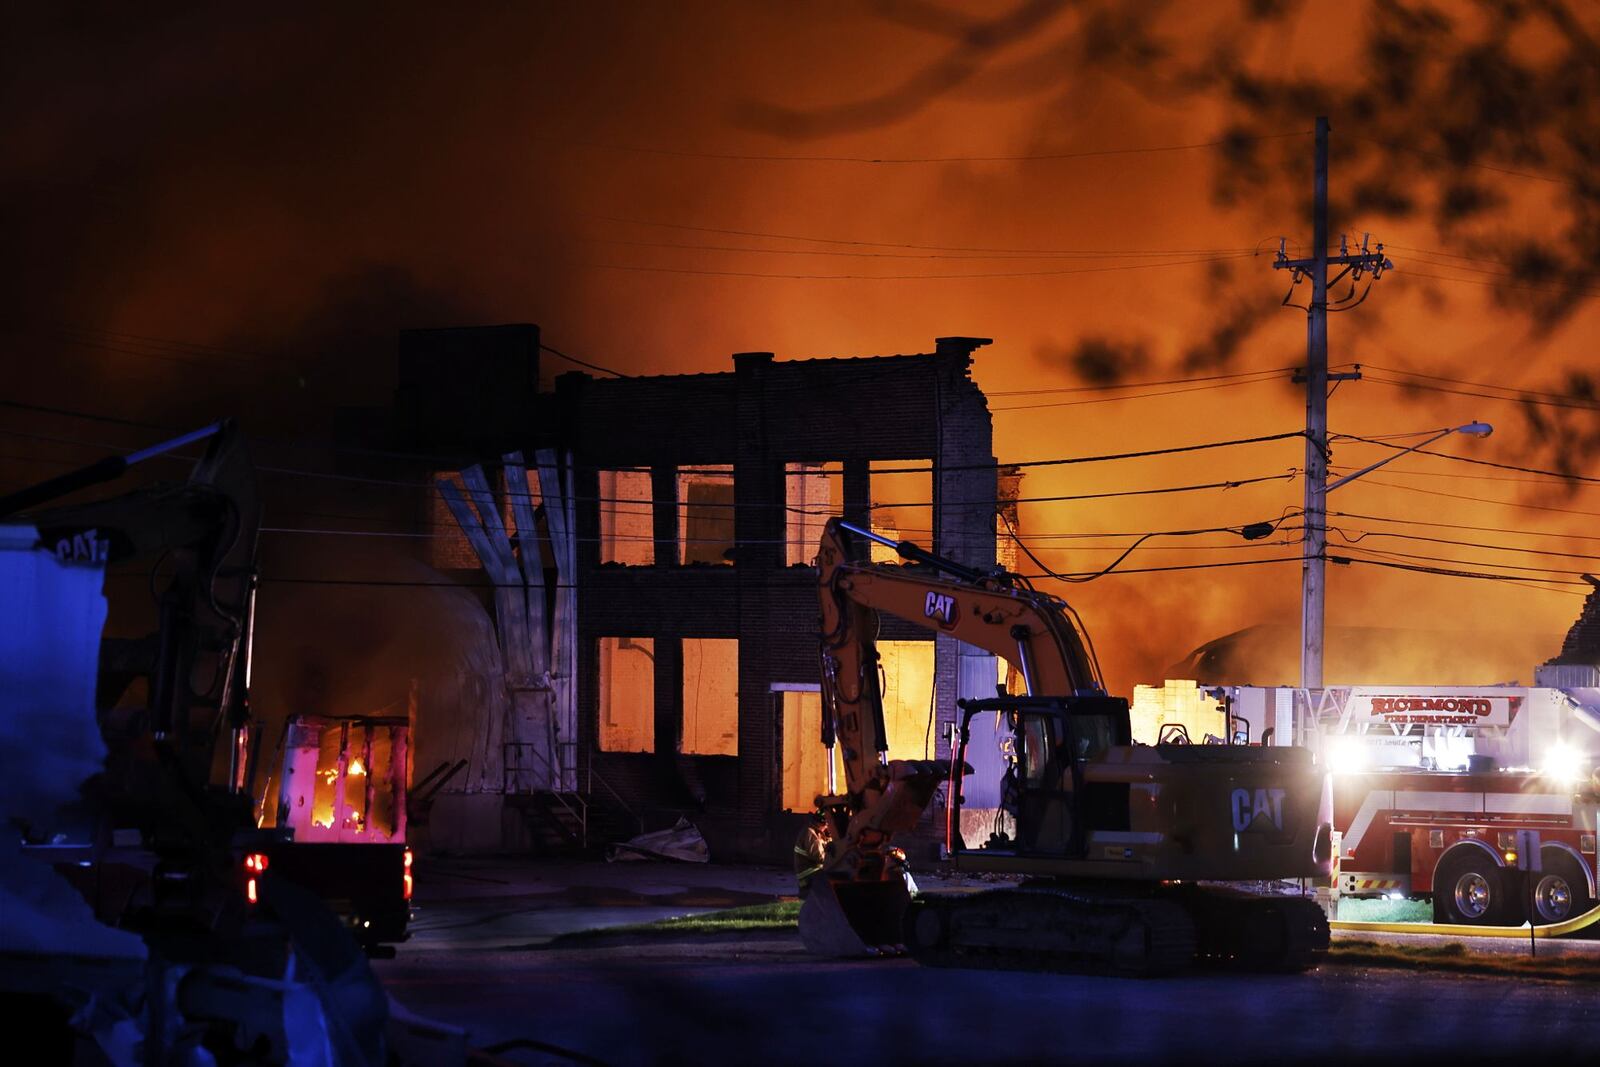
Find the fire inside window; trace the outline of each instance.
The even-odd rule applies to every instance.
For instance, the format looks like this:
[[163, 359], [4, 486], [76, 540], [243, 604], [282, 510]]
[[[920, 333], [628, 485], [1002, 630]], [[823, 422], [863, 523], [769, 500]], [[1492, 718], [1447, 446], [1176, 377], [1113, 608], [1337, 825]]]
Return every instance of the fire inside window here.
[[655, 662], [655, 643], [652, 638], [604, 637], [599, 640], [599, 741], [601, 750], [612, 752], [653, 752], [655, 745], [654, 722], [655, 716], [654, 672]]
[[682, 730], [680, 750], [687, 754], [710, 755], [738, 755], [738, 641], [733, 639], [701, 639], [685, 638], [682, 643]]
[[[869, 466], [871, 525], [875, 531], [893, 540], [908, 540], [937, 551], [933, 531], [933, 483], [931, 462], [925, 460], [873, 460]], [[901, 562], [894, 549], [875, 542], [871, 547], [872, 562]]]
[[679, 562], [683, 564], [729, 565], [733, 562], [735, 522], [733, 467], [726, 465], [698, 465], [677, 472], [677, 493], [679, 529]]
[[[921, 759], [931, 757], [938, 750], [938, 726], [931, 721], [934, 710], [935, 643], [931, 641], [878, 641], [883, 683], [883, 711], [890, 759]], [[820, 693], [784, 690], [780, 694], [782, 716], [782, 802], [786, 810], [807, 811], [814, 809], [816, 796], [827, 791], [827, 753], [820, 743]], [[840, 789], [845, 788], [838, 744], [834, 746], [835, 784]]]
[[654, 563], [654, 540], [651, 472], [642, 468], [599, 471], [600, 562], [644, 566]]
[[842, 462], [819, 462], [815, 463], [788, 463], [785, 470], [786, 536], [786, 566], [808, 565], [813, 561], [827, 518], [843, 514], [843, 483]]
[[[787, 811], [810, 812], [816, 807], [815, 797], [829, 792], [828, 751], [819, 742], [821, 726], [821, 696], [819, 691], [784, 690], [775, 695], [781, 700], [782, 730], [782, 807]], [[839, 746], [833, 748], [835, 789], [843, 789], [845, 782]]]

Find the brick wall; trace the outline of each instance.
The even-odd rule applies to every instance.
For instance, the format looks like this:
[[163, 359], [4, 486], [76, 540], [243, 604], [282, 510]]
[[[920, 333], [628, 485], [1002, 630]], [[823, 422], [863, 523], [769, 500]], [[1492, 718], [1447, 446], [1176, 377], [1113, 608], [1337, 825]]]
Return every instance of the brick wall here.
[[[479, 450], [558, 446], [574, 458], [578, 546], [580, 786], [590, 769], [654, 826], [687, 809], [729, 824], [746, 857], [787, 853], [793, 820], [780, 813], [781, 753], [773, 683], [814, 683], [818, 676], [816, 579], [811, 568], [786, 566], [785, 464], [799, 462], [843, 464], [844, 511], [863, 520], [869, 503], [868, 464], [875, 460], [920, 461], [941, 467], [933, 480], [934, 548], [969, 563], [994, 564], [996, 487], [990, 418], [985, 398], [968, 376], [975, 340], [942, 338], [932, 354], [782, 361], [767, 353], [737, 353], [728, 372], [619, 379], [565, 373], [531, 411], [520, 435], [500, 435]], [[680, 641], [692, 637], [739, 639], [738, 757], [684, 757], [675, 751], [680, 723]], [[655, 752], [603, 753], [595, 750], [599, 699], [598, 640], [610, 636], [652, 637], [655, 642]], [[731, 465], [734, 470], [736, 565], [677, 565], [678, 512], [674, 502], [678, 466]], [[599, 553], [599, 469], [627, 467], [651, 470], [655, 563], [646, 566], [601, 565]], [[963, 649], [941, 638], [935, 657], [939, 721], [952, 721]], [[886, 618], [883, 639], [928, 639], [925, 629]], [[413, 373], [406, 396], [414, 408], [426, 385]], [[428, 366], [412, 345], [413, 364]]]

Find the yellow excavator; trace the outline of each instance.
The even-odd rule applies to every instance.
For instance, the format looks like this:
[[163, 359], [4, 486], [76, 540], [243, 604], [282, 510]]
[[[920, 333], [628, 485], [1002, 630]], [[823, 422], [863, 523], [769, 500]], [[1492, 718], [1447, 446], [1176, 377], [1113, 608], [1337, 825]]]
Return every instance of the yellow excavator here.
[[[1238, 884], [1328, 877], [1332, 855], [1331, 792], [1307, 749], [1239, 744], [1135, 744], [1126, 701], [1106, 694], [1090, 647], [1067, 604], [1011, 572], [970, 567], [833, 517], [825, 526], [816, 560], [821, 608], [822, 743], [841, 750], [845, 790], [818, 797], [817, 817], [795, 846], [802, 885], [801, 936], [812, 952], [836, 957], [903, 950], [928, 965], [1083, 971], [1139, 976], [1170, 973], [1202, 960], [1255, 970], [1295, 971], [1312, 967], [1327, 950], [1330, 930], [1320, 906], [1306, 897], [1249, 891]], [[1014, 667], [1024, 693], [961, 701], [951, 759], [888, 760], [876, 639], [879, 612], [896, 616], [1002, 657]], [[1023, 876], [1017, 886], [973, 892], [913, 893], [904, 853], [892, 839], [916, 826], [941, 785], [948, 782], [946, 844], [957, 871]], [[997, 720], [1005, 759], [998, 830], [979, 846], [967, 847], [958, 831], [973, 721], [980, 715]], [[906, 564], [869, 563], [864, 552], [868, 540], [891, 546]]]

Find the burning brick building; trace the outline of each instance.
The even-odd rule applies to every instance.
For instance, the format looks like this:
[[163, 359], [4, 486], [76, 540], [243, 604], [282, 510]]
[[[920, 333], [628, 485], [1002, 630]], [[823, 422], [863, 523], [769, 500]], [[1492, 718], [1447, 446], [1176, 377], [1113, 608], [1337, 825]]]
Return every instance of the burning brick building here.
[[1569, 628], [1559, 652], [1539, 667], [1536, 673], [1536, 684], [1572, 689], [1596, 690], [1600, 696], [1600, 578], [1586, 573], [1582, 577], [1592, 588], [1578, 617]]
[[[812, 558], [826, 516], [838, 513], [969, 564], [996, 562], [997, 477], [987, 402], [969, 375], [977, 338], [941, 337], [929, 354], [782, 361], [767, 352], [735, 353], [730, 370], [714, 373], [613, 379], [568, 372], [540, 393], [536, 326], [404, 333], [395, 415], [406, 449], [461, 460], [430, 469], [479, 501], [475, 513], [427, 491], [418, 503], [432, 567], [475, 590], [504, 632], [506, 597], [483, 592], [487, 543], [500, 536], [510, 574], [535, 540], [510, 548], [523, 525], [536, 524], [544, 580], [531, 612], [547, 607], [550, 674], [493, 678], [423, 691], [417, 714], [418, 769], [463, 758], [477, 764], [443, 796], [435, 834], [450, 844], [452, 817], [495, 826], [501, 847], [528, 846], [553, 833], [604, 839], [690, 817], [720, 856], [783, 856], [828, 775], [819, 735], [817, 605]], [[994, 658], [888, 618], [881, 640], [891, 755], [919, 758], [946, 750], [942, 724], [953, 720], [957, 696], [993, 693]], [[532, 735], [516, 691], [553, 687], [557, 706]], [[516, 452], [546, 460], [542, 477], [501, 460]], [[484, 473], [476, 494], [461, 477], [475, 462]], [[564, 774], [522, 774], [534, 766], [565, 768]], [[517, 523], [519, 494], [535, 506]], [[460, 739], [430, 747], [429, 732]]]

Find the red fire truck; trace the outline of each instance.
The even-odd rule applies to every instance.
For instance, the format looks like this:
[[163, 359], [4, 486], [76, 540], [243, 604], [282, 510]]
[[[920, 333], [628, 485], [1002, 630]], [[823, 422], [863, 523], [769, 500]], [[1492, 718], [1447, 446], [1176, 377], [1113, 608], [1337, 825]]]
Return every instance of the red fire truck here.
[[[1577, 792], [1543, 773], [1488, 770], [1456, 772], [1409, 769], [1344, 772], [1334, 775], [1335, 825], [1341, 832], [1340, 895], [1432, 897], [1435, 922], [1514, 926], [1526, 922], [1530, 905], [1538, 925], [1559, 922], [1586, 912], [1595, 903], [1596, 798], [1592, 791]], [[1519, 872], [1518, 830], [1537, 832], [1539, 871]]]
[[[1341, 835], [1338, 891], [1342, 896], [1431, 898], [1436, 922], [1507, 925], [1556, 923], [1581, 915], [1597, 901], [1596, 830], [1600, 777], [1592, 771], [1600, 745], [1600, 717], [1580, 693], [1549, 687], [1363, 686], [1316, 690], [1243, 687], [1209, 691], [1225, 699], [1233, 714], [1278, 744], [1298, 743], [1315, 748], [1332, 775], [1335, 828]], [[1518, 851], [1536, 842], [1537, 862]]]

